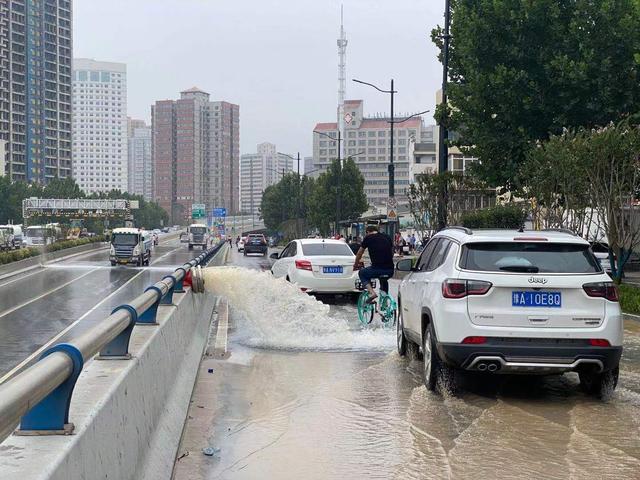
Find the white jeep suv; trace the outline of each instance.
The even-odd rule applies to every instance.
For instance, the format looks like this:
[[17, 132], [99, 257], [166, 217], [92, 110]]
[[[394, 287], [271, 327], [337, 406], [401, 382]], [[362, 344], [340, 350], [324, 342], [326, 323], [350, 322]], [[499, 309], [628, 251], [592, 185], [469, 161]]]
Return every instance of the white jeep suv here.
[[397, 344], [400, 355], [405, 355], [409, 348], [415, 355], [421, 348], [424, 360], [423, 376], [427, 389], [434, 390], [439, 380], [446, 386], [453, 381], [454, 369], [495, 373], [549, 374], [578, 371], [582, 387], [589, 393], [602, 395], [616, 387], [623, 340], [623, 322], [616, 288], [595, 257], [588, 242], [567, 231], [470, 230], [462, 227], [449, 227], [431, 238], [413, 268], [409, 259], [398, 262], [396, 269], [409, 272], [400, 284], [398, 298], [400, 316], [397, 325]]

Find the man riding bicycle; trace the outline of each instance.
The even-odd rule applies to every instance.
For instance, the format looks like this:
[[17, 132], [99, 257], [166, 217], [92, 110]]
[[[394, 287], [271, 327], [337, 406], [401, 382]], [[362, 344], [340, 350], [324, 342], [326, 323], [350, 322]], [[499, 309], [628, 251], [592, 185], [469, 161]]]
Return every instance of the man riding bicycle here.
[[367, 303], [373, 303], [377, 297], [377, 295], [371, 284], [371, 280], [379, 277], [381, 290], [388, 294], [388, 283], [387, 279], [393, 276], [394, 272], [393, 255], [393, 240], [387, 235], [378, 231], [378, 227], [374, 225], [370, 225], [366, 227], [366, 235], [356, 255], [354, 265], [354, 269], [359, 268], [363, 254], [368, 250], [371, 261], [371, 266], [359, 270], [358, 274], [362, 285], [368, 290], [370, 297]]

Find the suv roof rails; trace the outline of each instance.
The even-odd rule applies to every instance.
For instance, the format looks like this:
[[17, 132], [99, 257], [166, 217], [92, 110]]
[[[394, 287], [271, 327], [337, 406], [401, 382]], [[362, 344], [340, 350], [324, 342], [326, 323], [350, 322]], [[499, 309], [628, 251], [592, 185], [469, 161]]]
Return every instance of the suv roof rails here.
[[573, 236], [578, 236], [577, 233], [569, 229], [563, 228], [547, 228], [545, 229], [540, 230], [542, 231], [553, 232], [557, 232], [569, 234]]
[[473, 235], [473, 231], [470, 229], [466, 227], [460, 226], [448, 226], [443, 229], [443, 230], [452, 229], [460, 230], [469, 235]]

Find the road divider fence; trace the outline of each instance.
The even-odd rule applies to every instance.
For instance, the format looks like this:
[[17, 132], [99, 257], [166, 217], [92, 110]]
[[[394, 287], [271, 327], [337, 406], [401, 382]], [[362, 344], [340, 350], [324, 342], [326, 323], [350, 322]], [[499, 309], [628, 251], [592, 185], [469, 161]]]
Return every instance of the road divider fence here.
[[[173, 305], [173, 293], [184, 292], [185, 285], [191, 285], [192, 273], [201, 266], [206, 266], [224, 245], [223, 241], [204, 251], [200, 255], [149, 287], [140, 295], [127, 304], [116, 307], [108, 317], [68, 343], [57, 344], [46, 350], [35, 364], [0, 385], [0, 442], [13, 432], [18, 423], [17, 435], [43, 435], [70, 434], [75, 427], [69, 420], [71, 399], [76, 381], [85, 363], [97, 354], [96, 359], [130, 360], [129, 341], [135, 325], [157, 325], [156, 316], [159, 305]], [[201, 291], [197, 283], [201, 276], [197, 276], [194, 294]]]

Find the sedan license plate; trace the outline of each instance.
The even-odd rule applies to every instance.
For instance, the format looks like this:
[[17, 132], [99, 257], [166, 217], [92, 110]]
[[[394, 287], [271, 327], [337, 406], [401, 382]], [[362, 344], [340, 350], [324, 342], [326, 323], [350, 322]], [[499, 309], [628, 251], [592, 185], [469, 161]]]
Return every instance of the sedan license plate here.
[[324, 266], [323, 269], [323, 273], [332, 274], [342, 274], [343, 272], [343, 267], [341, 266]]
[[561, 292], [518, 291], [512, 291], [512, 307], [537, 307], [556, 308], [560, 308], [562, 304], [561, 299]]

